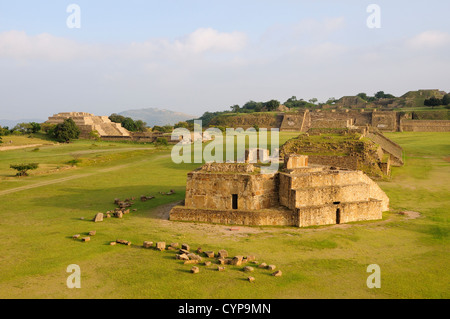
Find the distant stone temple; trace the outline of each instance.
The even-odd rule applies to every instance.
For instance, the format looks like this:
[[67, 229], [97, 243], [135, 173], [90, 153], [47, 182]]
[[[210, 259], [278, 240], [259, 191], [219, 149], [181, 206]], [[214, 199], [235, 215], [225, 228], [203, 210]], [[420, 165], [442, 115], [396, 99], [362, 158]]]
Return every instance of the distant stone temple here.
[[308, 164], [308, 156], [286, 156], [283, 170], [272, 174], [260, 174], [260, 168], [250, 163], [209, 163], [189, 173], [187, 179], [185, 205], [172, 208], [169, 220], [246, 225], [269, 225], [305, 227], [310, 226], [340, 224], [349, 222], [381, 219], [383, 211], [389, 211], [389, 199], [379, 186], [361, 171], [345, 170], [324, 166]]
[[65, 119], [71, 118], [75, 123], [81, 132], [80, 137], [83, 138], [90, 138], [89, 134], [93, 131], [96, 131], [100, 137], [129, 137], [132, 135], [129, 131], [122, 127], [120, 123], [116, 123], [112, 122], [107, 116], [96, 116], [92, 114], [88, 113], [80, 112], [68, 112], [56, 114], [49, 118], [45, 123], [52, 124], [58, 124], [63, 123]]

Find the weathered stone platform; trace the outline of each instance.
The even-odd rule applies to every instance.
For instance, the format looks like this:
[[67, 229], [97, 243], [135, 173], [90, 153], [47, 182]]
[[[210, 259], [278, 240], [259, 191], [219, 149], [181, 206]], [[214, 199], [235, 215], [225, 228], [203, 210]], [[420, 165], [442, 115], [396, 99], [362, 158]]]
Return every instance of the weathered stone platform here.
[[242, 225], [296, 226], [301, 227], [347, 223], [356, 221], [377, 220], [382, 218], [382, 212], [389, 210], [389, 199], [379, 186], [361, 171], [331, 169], [325, 166], [308, 165], [308, 156], [288, 156], [285, 161], [286, 169], [274, 174], [260, 174], [254, 164], [208, 164], [188, 174], [185, 206], [176, 206], [171, 210], [170, 220]]
[[122, 127], [120, 123], [116, 123], [112, 122], [107, 116], [96, 116], [92, 114], [83, 112], [66, 112], [56, 114], [49, 118], [45, 123], [52, 124], [59, 124], [64, 122], [64, 120], [71, 118], [75, 123], [81, 132], [80, 137], [83, 138], [90, 138], [89, 134], [93, 131], [96, 131], [100, 137], [124, 137], [128, 138], [132, 135], [129, 131]]

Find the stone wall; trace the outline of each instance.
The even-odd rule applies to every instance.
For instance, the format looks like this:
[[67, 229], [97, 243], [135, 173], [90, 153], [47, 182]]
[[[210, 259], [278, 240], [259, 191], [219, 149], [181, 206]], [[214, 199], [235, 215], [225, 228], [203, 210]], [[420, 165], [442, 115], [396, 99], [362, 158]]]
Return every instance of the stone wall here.
[[270, 210], [271, 209], [257, 211], [235, 210], [223, 210], [200, 209], [181, 206], [176, 206], [171, 210], [170, 217], [170, 221], [189, 221], [210, 223], [236, 225], [261, 226], [297, 226], [298, 222], [296, 214], [289, 210], [281, 208]]
[[298, 219], [298, 227], [305, 227], [319, 225], [332, 225], [337, 223], [337, 217], [339, 213], [340, 224], [347, 223], [355, 221], [376, 220], [382, 219], [381, 201], [375, 200], [371, 200], [369, 201], [335, 204], [313, 207], [305, 207], [297, 209]]
[[334, 110], [330, 111], [310, 112], [311, 120], [311, 127], [316, 127], [316, 122], [328, 120], [336, 120], [341, 121], [352, 120], [352, 125], [357, 126], [364, 126], [372, 124], [372, 112], [364, 112], [353, 110]]
[[428, 121], [424, 120], [401, 120], [401, 131], [410, 132], [450, 132], [450, 121], [436, 120], [432, 120]]
[[377, 128], [382, 131], [387, 131], [394, 132], [398, 131], [397, 118], [397, 113], [395, 112], [388, 112], [378, 111], [372, 113], [372, 121], [371, 125], [376, 128]]
[[351, 126], [352, 126], [353, 120], [351, 119], [319, 119], [321, 120], [316, 120], [311, 122], [311, 127], [314, 128], [347, 128]]
[[228, 210], [232, 209], [232, 195], [238, 195], [238, 210], [258, 210], [271, 207], [278, 205], [278, 174], [249, 174], [241, 173], [237, 174], [229, 173], [222, 173], [212, 174], [201, 170], [189, 173], [187, 180], [185, 205], [192, 208], [207, 209], [223, 209]]
[[368, 195], [367, 193], [368, 198], [373, 199], [381, 200], [381, 207], [382, 211], [389, 211], [389, 202], [390, 202], [389, 198], [386, 194], [371, 178], [364, 174], [361, 174], [360, 178], [361, 182], [366, 182], [369, 186], [368, 191]]
[[283, 120], [280, 127], [280, 131], [302, 131], [304, 126], [305, 117], [307, 112], [301, 112], [303, 113], [295, 114], [285, 114], [283, 118]]
[[395, 166], [403, 166], [403, 151], [402, 147], [388, 138], [381, 134], [377, 132], [373, 131], [374, 132], [367, 132], [365, 136], [367, 137], [377, 144], [380, 145], [384, 152], [391, 154], [391, 164]]
[[298, 208], [306, 206], [316, 206], [330, 204], [334, 202], [343, 202], [368, 201], [368, 195], [369, 185], [362, 183], [357, 184], [325, 186], [319, 187], [311, 187], [313, 188], [306, 187], [295, 189], [295, 199], [296, 203], [295, 208]]

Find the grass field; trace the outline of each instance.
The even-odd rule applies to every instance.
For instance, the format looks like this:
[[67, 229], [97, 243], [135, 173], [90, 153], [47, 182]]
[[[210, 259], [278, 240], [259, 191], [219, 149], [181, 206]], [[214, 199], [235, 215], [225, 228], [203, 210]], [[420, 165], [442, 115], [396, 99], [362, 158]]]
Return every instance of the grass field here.
[[[186, 174], [200, 164], [173, 164], [170, 158], [170, 150], [143, 145], [82, 141], [71, 144], [10, 151], [0, 152], [0, 229], [2, 241], [0, 248], [0, 298], [450, 298], [450, 277], [448, 270], [450, 259], [450, 198], [450, 133], [390, 133], [389, 137], [404, 147], [406, 166], [394, 169], [392, 180], [380, 183], [390, 198], [392, 211], [384, 214], [383, 221], [355, 223], [347, 225], [301, 229], [290, 227], [240, 227], [240, 231], [230, 231], [228, 226], [172, 222], [165, 219], [168, 204], [184, 199]], [[217, 272], [214, 267], [200, 266], [200, 273], [194, 276], [188, 272], [191, 267], [175, 260], [173, 252], [161, 252], [141, 249], [142, 241], [159, 241], [185, 243], [208, 250], [227, 249], [231, 255], [255, 254], [260, 262], [276, 265], [283, 273], [283, 277], [273, 278], [268, 270], [254, 270], [255, 284], [248, 283], [240, 267], [228, 266], [226, 272]], [[156, 195], [155, 199], [145, 202], [136, 201], [137, 212], [127, 215], [122, 219], [108, 219], [101, 223], [90, 222], [96, 213], [114, 209], [113, 198], [138, 197], [142, 195]], [[16, 178], [8, 165], [18, 162], [39, 162], [41, 168], [28, 178]], [[366, 287], [367, 267], [371, 264], [381, 265], [382, 289], [370, 289]], [[81, 269], [81, 289], [68, 289], [66, 267], [77, 263]], [[98, 232], [88, 243], [72, 240], [74, 234], [86, 235], [91, 229]], [[402, 210], [410, 210], [422, 213], [420, 219], [409, 219], [396, 213]], [[109, 246], [109, 242], [120, 238], [132, 241], [133, 246]], [[73, 159], [81, 160], [80, 166], [72, 168], [67, 163]], [[168, 192], [171, 188], [177, 192], [172, 196], [159, 195], [159, 191]], [[293, 137], [282, 134], [281, 139]]]

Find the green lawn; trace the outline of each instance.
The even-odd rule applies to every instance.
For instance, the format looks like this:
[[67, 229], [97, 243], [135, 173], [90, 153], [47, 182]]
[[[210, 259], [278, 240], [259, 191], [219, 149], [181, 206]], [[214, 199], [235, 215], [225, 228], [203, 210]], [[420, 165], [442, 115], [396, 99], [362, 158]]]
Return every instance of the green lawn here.
[[[392, 181], [380, 183], [390, 197], [392, 212], [384, 214], [384, 221], [357, 223], [348, 225], [302, 229], [290, 227], [240, 227], [240, 231], [230, 231], [228, 226], [172, 222], [161, 217], [163, 205], [183, 199], [187, 173], [200, 164], [172, 164], [169, 150], [157, 150], [150, 146], [108, 143], [77, 142], [73, 144], [41, 148], [37, 151], [17, 150], [0, 153], [0, 229], [2, 240], [0, 248], [0, 298], [7, 298], [446, 298], [450, 298], [448, 266], [450, 261], [449, 239], [450, 133], [393, 133], [388, 136], [405, 148], [405, 167], [394, 168]], [[216, 272], [213, 267], [200, 266], [200, 274], [189, 274], [190, 267], [174, 259], [174, 252], [160, 252], [140, 248], [143, 241], [159, 241], [187, 243], [195, 249], [200, 246], [205, 250], [227, 249], [231, 255], [256, 254], [258, 261], [276, 265], [283, 273], [282, 278], [271, 277], [269, 271], [257, 269], [253, 275], [257, 280], [252, 284], [245, 281], [247, 275], [238, 267], [227, 266], [227, 272]], [[107, 219], [102, 224], [89, 221], [94, 215], [114, 208], [113, 198], [138, 197], [142, 195], [156, 195], [156, 199], [145, 202], [135, 201], [136, 212], [119, 219]], [[43, 171], [26, 178], [15, 178], [8, 164], [19, 162], [38, 162], [42, 165], [62, 166], [73, 158], [82, 159], [80, 167], [58, 171]], [[367, 268], [371, 263], [381, 266], [382, 288], [373, 290], [366, 288]], [[77, 263], [81, 268], [81, 289], [67, 289], [66, 284], [66, 267]], [[87, 243], [71, 240], [73, 234], [85, 234], [94, 229], [98, 234]], [[422, 213], [422, 218], [409, 220], [395, 213], [401, 210], [412, 210]], [[108, 246], [109, 242], [119, 238], [132, 241], [132, 246]], [[31, 189], [5, 194], [1, 192], [24, 186]], [[171, 188], [177, 192], [172, 196], [159, 195], [159, 191], [168, 192]], [[280, 138], [285, 140], [293, 136], [282, 133]]]

